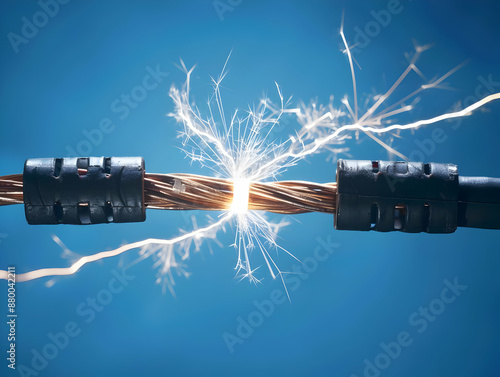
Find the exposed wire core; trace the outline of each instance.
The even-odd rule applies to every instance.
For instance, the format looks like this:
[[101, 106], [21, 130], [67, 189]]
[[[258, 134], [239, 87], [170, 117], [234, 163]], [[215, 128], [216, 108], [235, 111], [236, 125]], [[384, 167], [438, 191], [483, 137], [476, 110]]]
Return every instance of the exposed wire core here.
[[[158, 174], [146, 173], [144, 185], [145, 203], [147, 208], [177, 210], [213, 210], [228, 211], [232, 209], [234, 184], [233, 180], [188, 174]], [[336, 183], [321, 184], [301, 181], [278, 181], [276, 182], [253, 182], [249, 183], [248, 200], [248, 210], [258, 210], [283, 214], [296, 214], [310, 212], [335, 213]], [[23, 178], [21, 174], [0, 177], [0, 205], [23, 204]]]
[[[233, 180], [186, 174], [157, 174], [145, 173], [145, 201], [148, 208], [188, 210], [230, 210], [233, 203]], [[336, 187], [335, 183], [322, 184], [299, 181], [278, 181], [265, 183], [261, 182], [251, 182], [249, 186], [248, 203], [248, 210], [257, 210], [285, 214], [296, 214], [308, 212], [315, 212], [334, 213], [335, 209]]]
[[0, 177], [0, 206], [14, 204], [23, 204], [23, 174], [14, 174]]

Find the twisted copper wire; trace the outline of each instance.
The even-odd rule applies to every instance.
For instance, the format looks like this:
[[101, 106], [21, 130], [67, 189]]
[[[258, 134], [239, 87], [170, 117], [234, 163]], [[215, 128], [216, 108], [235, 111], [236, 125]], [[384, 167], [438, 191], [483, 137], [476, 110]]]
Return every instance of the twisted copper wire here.
[[[145, 198], [148, 208], [175, 209], [228, 210], [231, 206], [233, 198], [233, 180], [186, 174], [145, 174]], [[284, 214], [296, 214], [308, 212], [318, 212], [333, 213], [335, 209], [336, 183], [321, 184], [299, 181], [279, 181], [270, 183], [256, 182], [250, 182], [248, 209], [265, 211]]]
[[14, 204], [23, 204], [23, 178], [22, 174], [14, 174], [0, 177], [0, 206]]
[[[233, 180], [186, 174], [158, 174], [146, 173], [144, 183], [145, 204], [147, 208], [177, 210], [229, 210], [233, 200]], [[250, 182], [248, 209], [265, 211], [283, 214], [296, 214], [308, 212], [316, 212], [333, 213], [335, 209], [335, 201], [337, 190], [335, 183], [322, 184], [299, 181], [279, 181], [275, 182]], [[0, 205], [23, 204], [23, 181], [22, 174], [0, 177]]]

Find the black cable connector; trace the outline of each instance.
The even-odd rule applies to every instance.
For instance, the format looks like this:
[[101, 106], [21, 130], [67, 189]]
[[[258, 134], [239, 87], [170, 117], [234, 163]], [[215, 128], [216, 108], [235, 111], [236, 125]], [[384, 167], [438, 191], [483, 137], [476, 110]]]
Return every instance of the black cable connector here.
[[338, 192], [336, 201], [335, 228], [341, 230], [357, 230], [364, 231], [373, 230], [382, 232], [397, 231], [412, 233], [424, 232], [431, 233], [453, 233], [457, 226], [492, 229], [500, 229], [500, 179], [472, 177], [459, 177], [456, 165], [450, 164], [406, 162], [339, 160], [337, 167], [337, 178]]
[[144, 185], [144, 177], [145, 171], [144, 160], [140, 157], [91, 157], [87, 158], [52, 158], [30, 159], [25, 162], [23, 177], [23, 196], [26, 218], [29, 224], [77, 224], [81, 225], [105, 223], [141, 222], [145, 220]]

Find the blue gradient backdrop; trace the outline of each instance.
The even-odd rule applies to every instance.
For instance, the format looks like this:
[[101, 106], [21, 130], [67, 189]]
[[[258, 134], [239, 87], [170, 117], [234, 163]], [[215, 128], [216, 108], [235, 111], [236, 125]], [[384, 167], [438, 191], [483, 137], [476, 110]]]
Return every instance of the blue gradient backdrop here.
[[[217, 244], [206, 243], [187, 261], [190, 278], [177, 278], [176, 297], [160, 292], [151, 259], [142, 262], [126, 272], [134, 279], [120, 284], [112, 278], [121, 265], [138, 257], [136, 252], [87, 266], [74, 276], [59, 279], [48, 289], [42, 280], [18, 284], [17, 371], [6, 368], [7, 326], [1, 325], [1, 375], [77, 376], [248, 376], [252, 375], [325, 376], [498, 376], [500, 293], [498, 231], [460, 229], [452, 235], [355, 233], [335, 231], [331, 215], [309, 214], [287, 218], [292, 224], [280, 233], [279, 244], [309, 264], [311, 273], [289, 282], [291, 301], [267, 306], [268, 316], [256, 314], [257, 306], [283, 292], [281, 282], [270, 278], [264, 266], [257, 271], [263, 282], [257, 286], [234, 279], [235, 251], [231, 246], [235, 230], [228, 226]], [[434, 46], [418, 61], [418, 67], [429, 79], [441, 75], [467, 59], [469, 63], [447, 80], [449, 89], [426, 91], [411, 116], [415, 119], [435, 116], [470, 97], [500, 90], [498, 2], [492, 1], [339, 1], [72, 1], [49, 9], [53, 16], [40, 15], [42, 5], [33, 1], [0, 1], [0, 123], [0, 175], [21, 173], [25, 158], [66, 156], [71, 149], [98, 156], [144, 156], [148, 172], [184, 172], [211, 174], [183, 157], [174, 120], [166, 116], [173, 108], [167, 92], [172, 83], [181, 84], [184, 76], [175, 66], [181, 57], [189, 66], [196, 64], [191, 93], [200, 104], [211, 94], [210, 77], [219, 73], [229, 52], [233, 51], [223, 92], [227, 111], [257, 102], [264, 92], [274, 97], [276, 80], [286, 97], [327, 103], [333, 93], [337, 107], [344, 94], [352, 95], [347, 58], [342, 52], [339, 30], [343, 8], [347, 40], [361, 42], [355, 55], [360, 95], [386, 91], [406, 65], [405, 52], [413, 52], [412, 40]], [[74, 252], [85, 255], [149, 237], [168, 238], [178, 235], [180, 228], [192, 229], [191, 214], [148, 211], [146, 223], [90, 226], [27, 226], [21, 205], [0, 208], [0, 268], [15, 264], [19, 273], [42, 267], [69, 265], [50, 236], [55, 234]], [[494, 103], [458, 124], [450, 122], [402, 134], [393, 144], [401, 153], [428, 161], [457, 163], [461, 174], [498, 176], [500, 103]], [[281, 178], [326, 182], [334, 180], [335, 164], [318, 154], [286, 172]], [[113, 111], [113, 103], [142, 83], [149, 67], [169, 74], [157, 76], [157, 84], [137, 106]], [[367, 137], [349, 141], [350, 157], [362, 159], [388, 159], [387, 152]], [[94, 144], [82, 143], [104, 117], [112, 120], [114, 128]], [[452, 303], [440, 305], [445, 280], [467, 286]], [[329, 259], [314, 264], [311, 258], [323, 242], [338, 243]], [[44, 26], [24, 31], [30, 38], [11, 44], [8, 33], [21, 34], [25, 18]], [[276, 259], [283, 270], [292, 270], [296, 262], [281, 253]], [[414, 75], [395, 95], [402, 96], [421, 83]], [[435, 127], [443, 129], [446, 141], [428, 146]], [[87, 300], [97, 296], [110, 303], [92, 310]], [[285, 140], [295, 125], [291, 122], [274, 135]], [[6, 313], [6, 285], [0, 283], [1, 312]], [[224, 338], [224, 333], [240, 336], [241, 343], [232, 338], [232, 353]], [[418, 311], [430, 305], [436, 316], [426, 318]], [[207, 224], [206, 213], [194, 213], [198, 225]], [[120, 292], [107, 296], [105, 290], [111, 281]], [[378, 21], [376, 15], [387, 15], [387, 9], [400, 11]], [[74, 337], [59, 335], [69, 327]], [[237, 327], [248, 320], [254, 328]], [[399, 337], [406, 346], [394, 346]]]

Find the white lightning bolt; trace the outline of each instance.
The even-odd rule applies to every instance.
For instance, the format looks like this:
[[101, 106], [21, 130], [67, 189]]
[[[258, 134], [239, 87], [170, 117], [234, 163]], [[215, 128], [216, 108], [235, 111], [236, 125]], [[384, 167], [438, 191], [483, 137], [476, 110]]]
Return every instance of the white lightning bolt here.
[[[220, 85], [226, 73], [227, 61], [217, 80], [213, 80], [214, 93], [208, 104], [208, 116], [204, 117], [190, 99], [190, 79], [194, 67], [188, 70], [181, 60], [181, 66], [187, 76], [183, 88], [171, 87], [170, 94], [176, 110], [171, 114], [183, 127], [180, 136], [183, 140], [183, 148], [188, 157], [200, 163], [218, 176], [234, 180], [233, 204], [228, 212], [224, 213], [217, 222], [169, 240], [149, 239], [124, 245], [116, 249], [80, 258], [71, 267], [41, 269], [17, 275], [18, 281], [27, 281], [43, 277], [75, 274], [84, 265], [98, 260], [116, 256], [133, 249], [140, 249], [141, 260], [153, 256], [159, 269], [158, 281], [171, 289], [174, 284], [172, 270], [186, 275], [182, 262], [188, 258], [193, 244], [197, 250], [205, 239], [215, 239], [218, 231], [231, 221], [236, 223], [234, 246], [237, 250], [236, 271], [242, 277], [258, 283], [250, 258], [251, 250], [258, 249], [272, 277], [284, 277], [268, 250], [275, 248], [295, 257], [276, 243], [277, 232], [286, 222], [272, 224], [261, 214], [248, 210], [248, 190], [250, 182], [272, 180], [303, 159], [316, 153], [327, 151], [336, 153], [348, 151], [345, 143], [351, 136], [352, 131], [365, 133], [389, 151], [403, 158], [403, 155], [375, 136], [414, 129], [446, 120], [470, 115], [475, 110], [492, 101], [500, 99], [500, 93], [492, 94], [461, 110], [442, 114], [431, 118], [403, 124], [392, 124], [394, 116], [411, 111], [414, 106], [405, 104], [427, 89], [439, 87], [446, 79], [464, 64], [457, 66], [438, 79], [420, 86], [392, 104], [387, 106], [388, 100], [412, 71], [423, 78], [415, 63], [427, 46], [417, 46], [406, 68], [386, 93], [374, 97], [374, 103], [360, 116], [355, 72], [350, 49], [344, 34], [343, 17], [340, 33], [349, 62], [353, 87], [354, 109], [346, 97], [341, 100], [343, 107], [339, 109], [333, 106], [333, 96], [328, 105], [319, 105], [314, 102], [307, 106], [303, 103], [297, 108], [289, 109], [277, 84], [278, 106], [268, 99], [261, 100], [258, 106], [244, 111], [235, 111], [230, 118], [226, 118], [220, 91]], [[301, 128], [283, 143], [275, 142], [270, 135], [285, 115], [295, 116]], [[7, 279], [7, 271], [0, 271], [0, 279]]]

